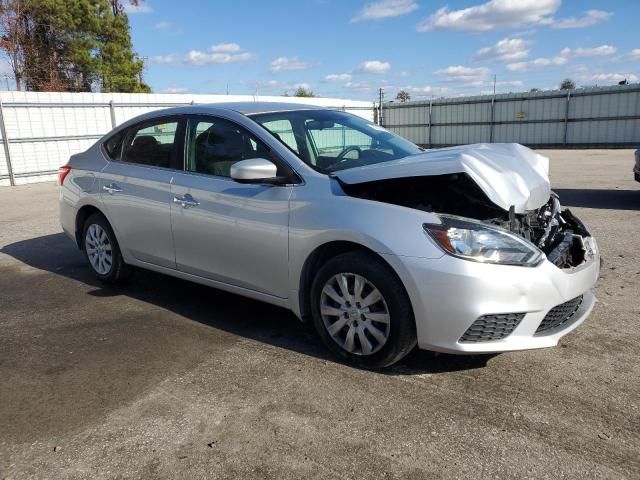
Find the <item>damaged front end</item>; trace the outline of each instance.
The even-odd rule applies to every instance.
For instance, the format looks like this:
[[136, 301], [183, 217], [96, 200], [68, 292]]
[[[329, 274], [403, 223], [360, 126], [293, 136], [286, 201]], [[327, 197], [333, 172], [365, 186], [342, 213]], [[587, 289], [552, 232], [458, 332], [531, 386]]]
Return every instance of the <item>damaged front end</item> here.
[[352, 184], [340, 182], [345, 193], [351, 196], [393, 204], [439, 214], [455, 216], [478, 220], [485, 224], [499, 227], [529, 241], [544, 253], [549, 261], [561, 269], [577, 268], [589, 261], [596, 254], [593, 239], [583, 223], [568, 209], [562, 209], [558, 196], [552, 192], [546, 203], [538, 208], [518, 213], [513, 205], [507, 211], [493, 203], [473, 179], [465, 172], [452, 174], [395, 178]]

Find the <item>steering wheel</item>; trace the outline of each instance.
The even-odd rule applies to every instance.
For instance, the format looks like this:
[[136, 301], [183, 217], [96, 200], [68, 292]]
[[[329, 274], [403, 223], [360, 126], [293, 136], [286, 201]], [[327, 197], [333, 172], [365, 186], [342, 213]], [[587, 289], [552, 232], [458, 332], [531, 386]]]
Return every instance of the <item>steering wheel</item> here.
[[352, 151], [357, 151], [359, 155], [359, 157], [362, 153], [362, 149], [358, 146], [354, 145], [350, 145], [342, 150], [338, 155], [337, 155], [335, 164], [341, 162], [346, 159], [344, 158], [347, 154]]

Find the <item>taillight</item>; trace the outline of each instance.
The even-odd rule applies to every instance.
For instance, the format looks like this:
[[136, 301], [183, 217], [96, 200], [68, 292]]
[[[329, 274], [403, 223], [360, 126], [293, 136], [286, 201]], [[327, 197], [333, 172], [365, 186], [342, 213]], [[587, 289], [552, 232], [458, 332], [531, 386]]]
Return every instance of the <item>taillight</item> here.
[[66, 177], [70, 172], [72, 167], [68, 166], [63, 166], [58, 168], [58, 183], [61, 187], [62, 186]]

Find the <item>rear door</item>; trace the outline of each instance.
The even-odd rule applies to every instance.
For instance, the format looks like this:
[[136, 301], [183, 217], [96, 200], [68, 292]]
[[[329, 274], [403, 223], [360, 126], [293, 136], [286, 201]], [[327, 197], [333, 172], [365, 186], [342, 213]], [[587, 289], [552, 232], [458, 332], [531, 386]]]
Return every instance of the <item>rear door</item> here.
[[101, 192], [102, 198], [122, 249], [139, 261], [175, 269], [175, 252], [172, 238], [170, 212], [172, 199], [171, 182], [176, 172], [176, 167], [182, 165], [182, 143], [180, 134], [183, 130], [183, 120], [179, 117], [161, 117], [132, 126], [126, 130], [120, 147], [101, 175]]
[[270, 148], [242, 127], [228, 120], [209, 116], [190, 118], [187, 126], [185, 171], [176, 175], [171, 189], [176, 202], [172, 206], [171, 215], [178, 270], [225, 283], [284, 298], [288, 295], [288, 234], [289, 200], [293, 187], [236, 183], [230, 176], [231, 165], [238, 161], [253, 158], [270, 158]]

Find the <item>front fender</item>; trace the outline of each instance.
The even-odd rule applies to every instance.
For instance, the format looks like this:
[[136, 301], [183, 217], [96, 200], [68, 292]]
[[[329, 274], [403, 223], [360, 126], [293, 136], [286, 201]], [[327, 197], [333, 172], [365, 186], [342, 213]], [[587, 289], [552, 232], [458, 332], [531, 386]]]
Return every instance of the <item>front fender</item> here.
[[[293, 189], [290, 206], [289, 247], [289, 275], [291, 299], [298, 298], [294, 293], [298, 291], [305, 263], [311, 254], [318, 248], [331, 242], [341, 241], [355, 243], [381, 255], [405, 256], [434, 259], [443, 257], [443, 253], [427, 236], [422, 227], [424, 222], [437, 222], [438, 218], [434, 214], [405, 207], [352, 197], [331, 186], [329, 182], [336, 182], [328, 177], [323, 184], [311, 183]], [[298, 306], [292, 304], [295, 312]]]

